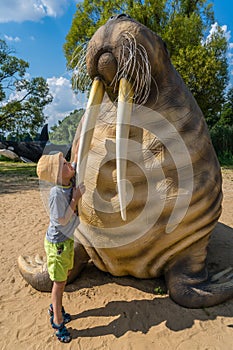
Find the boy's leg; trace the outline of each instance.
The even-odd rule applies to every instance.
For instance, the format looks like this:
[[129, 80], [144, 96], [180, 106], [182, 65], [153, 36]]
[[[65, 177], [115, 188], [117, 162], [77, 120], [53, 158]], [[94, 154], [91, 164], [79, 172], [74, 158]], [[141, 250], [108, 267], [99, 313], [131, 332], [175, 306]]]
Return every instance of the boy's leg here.
[[53, 311], [54, 315], [53, 322], [58, 325], [62, 323], [63, 322], [62, 309], [62, 299], [64, 290], [66, 283], [66, 281], [60, 282], [53, 281], [52, 296], [51, 294], [52, 299]]

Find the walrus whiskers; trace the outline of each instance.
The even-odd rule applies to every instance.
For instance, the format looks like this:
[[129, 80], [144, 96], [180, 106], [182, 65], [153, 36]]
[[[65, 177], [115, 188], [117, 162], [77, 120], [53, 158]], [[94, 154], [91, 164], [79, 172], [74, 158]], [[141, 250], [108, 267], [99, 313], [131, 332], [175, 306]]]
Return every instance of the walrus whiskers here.
[[73, 70], [72, 79], [72, 85], [73, 89], [77, 91], [80, 90], [83, 92], [85, 91], [89, 91], [91, 84], [91, 80], [88, 74], [87, 73], [86, 60], [87, 48], [88, 42], [85, 42], [77, 47], [73, 53], [72, 58], [70, 64], [71, 67], [74, 62], [77, 62]]
[[[151, 83], [151, 68], [146, 50], [141, 44], [137, 45], [135, 38], [128, 32], [124, 33], [124, 38], [120, 52], [120, 55], [118, 63], [117, 72], [111, 84], [114, 88], [114, 92], [118, 89], [118, 84], [121, 79], [126, 77], [132, 84], [132, 88], [134, 92], [134, 103], [140, 105], [146, 102], [149, 96]], [[143, 79], [140, 79], [140, 76], [143, 76]], [[136, 79], [135, 76], [135, 71], [136, 73]]]
[[[113, 91], [117, 91], [119, 82], [121, 78], [127, 77], [128, 80], [132, 82], [132, 88], [134, 92], [134, 103], [138, 105], [142, 105], [147, 102], [149, 96], [152, 76], [151, 75], [151, 68], [146, 50], [141, 44], [137, 45], [135, 38], [131, 34], [126, 32], [124, 35], [124, 39], [121, 46], [120, 55], [118, 62], [117, 71], [111, 83], [113, 87]], [[72, 56], [70, 67], [72, 63], [77, 62], [73, 70], [72, 83], [74, 90], [89, 91], [91, 84], [91, 80], [87, 74], [86, 59], [88, 48], [88, 42], [86, 42], [76, 48]], [[155, 84], [158, 92], [157, 84], [156, 81]], [[143, 75], [143, 80], [139, 77]]]
[[[137, 50], [137, 51], [140, 56], [142, 62], [142, 66], [139, 65], [139, 69], [137, 72], [137, 77], [136, 81], [138, 81], [142, 83], [142, 87], [137, 90], [139, 99], [137, 101], [137, 96], [135, 97], [136, 101], [138, 104], [142, 104], [146, 103], [150, 93], [151, 77], [151, 68], [145, 48], [141, 45], [140, 44]], [[139, 70], [141, 70], [141, 74], [145, 77], [145, 80], [143, 84], [143, 79], [139, 79], [140, 75]], [[143, 93], [143, 89], [145, 89], [144, 91]]]

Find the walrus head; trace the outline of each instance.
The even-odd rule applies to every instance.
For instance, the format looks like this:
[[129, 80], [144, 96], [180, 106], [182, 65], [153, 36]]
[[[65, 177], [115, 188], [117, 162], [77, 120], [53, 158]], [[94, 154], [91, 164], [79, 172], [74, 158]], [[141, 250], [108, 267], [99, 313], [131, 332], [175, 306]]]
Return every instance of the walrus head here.
[[[158, 91], [156, 80], [161, 80], [165, 78], [164, 71], [161, 67], [165, 66], [168, 71], [170, 64], [170, 60], [166, 45], [160, 37], [138, 22], [123, 14], [117, 16], [111, 17], [105, 25], [99, 28], [91, 39], [88, 46], [86, 57], [87, 72], [93, 81], [97, 76], [102, 80], [105, 90], [112, 101], [116, 101], [119, 93], [119, 87], [121, 79], [124, 78], [132, 85], [134, 103], [147, 105], [151, 101], [156, 102]], [[152, 88], [151, 84], [155, 84], [156, 88]]]

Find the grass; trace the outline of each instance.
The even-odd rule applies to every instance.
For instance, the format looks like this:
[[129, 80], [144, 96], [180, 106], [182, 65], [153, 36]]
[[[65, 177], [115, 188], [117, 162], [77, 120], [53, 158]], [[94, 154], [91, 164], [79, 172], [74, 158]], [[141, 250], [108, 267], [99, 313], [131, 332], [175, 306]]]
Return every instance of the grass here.
[[157, 286], [159, 287], [154, 288], [154, 293], [159, 295], [163, 295], [167, 293], [166, 292], [161, 286]]
[[33, 188], [38, 188], [38, 178], [36, 172], [36, 163], [26, 163], [15, 161], [0, 161], [0, 194], [7, 193], [14, 193], [18, 191], [22, 191], [27, 190]]
[[12, 162], [14, 161], [8, 162], [10, 161], [0, 161], [0, 176], [15, 176], [24, 178], [31, 177], [37, 177], [36, 172], [36, 164], [34, 163]]

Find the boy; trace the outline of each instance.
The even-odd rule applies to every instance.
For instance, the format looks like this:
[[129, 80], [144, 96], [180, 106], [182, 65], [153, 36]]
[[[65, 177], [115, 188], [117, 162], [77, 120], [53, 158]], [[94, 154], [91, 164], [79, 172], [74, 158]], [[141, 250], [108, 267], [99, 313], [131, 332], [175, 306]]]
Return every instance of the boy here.
[[53, 328], [57, 330], [56, 335], [61, 342], [67, 343], [71, 341], [71, 336], [64, 324], [71, 320], [70, 315], [66, 313], [62, 305], [62, 299], [64, 290], [69, 272], [73, 268], [74, 248], [73, 234], [75, 229], [79, 223], [79, 219], [76, 210], [78, 202], [85, 191], [85, 187], [82, 182], [77, 188], [73, 187], [71, 180], [75, 174], [74, 168], [66, 160], [60, 152], [52, 155], [43, 155], [39, 160], [37, 167], [37, 174], [40, 180], [47, 181], [56, 185], [51, 188], [49, 200], [50, 216], [50, 221], [44, 242], [47, 259], [47, 265], [50, 278], [53, 282], [52, 292], [51, 296], [52, 302], [49, 311], [51, 317], [50, 321]]

